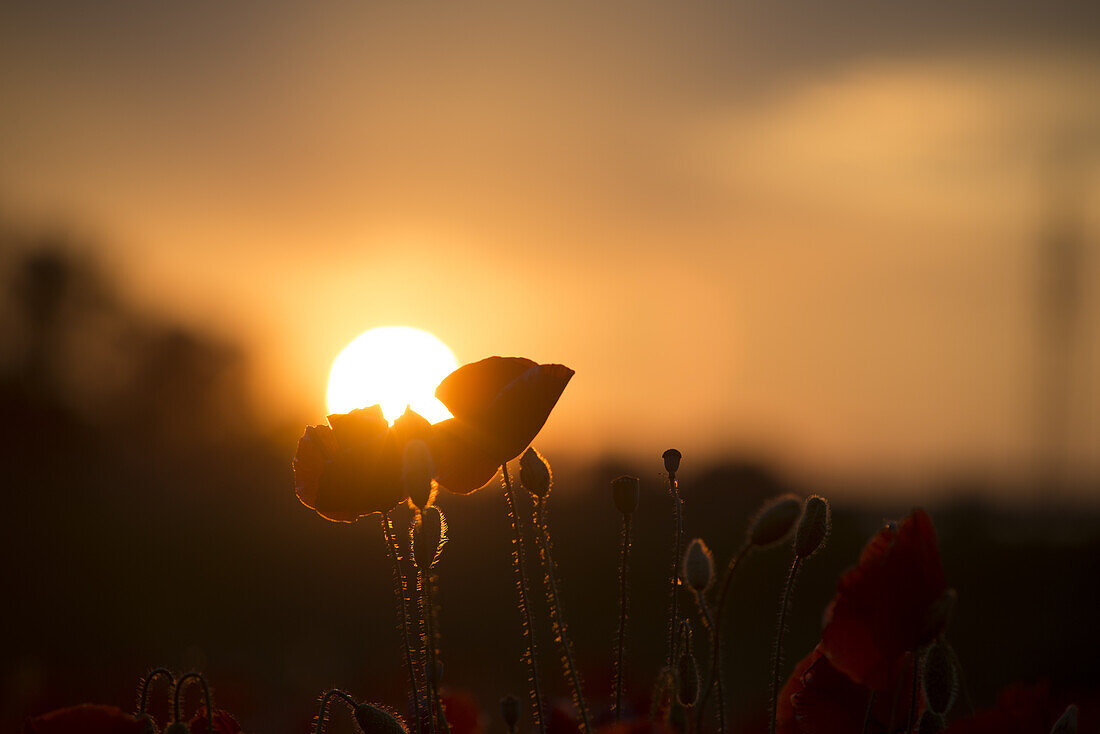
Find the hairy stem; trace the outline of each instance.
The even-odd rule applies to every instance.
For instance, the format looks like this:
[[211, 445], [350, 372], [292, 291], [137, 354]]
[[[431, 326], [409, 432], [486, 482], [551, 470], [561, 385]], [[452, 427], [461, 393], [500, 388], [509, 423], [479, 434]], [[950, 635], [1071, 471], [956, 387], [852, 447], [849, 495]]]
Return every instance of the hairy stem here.
[[182, 713], [181, 706], [183, 694], [188, 682], [194, 680], [200, 683], [207, 715], [207, 728], [208, 734], [214, 734], [213, 723], [214, 710], [209, 686], [204, 676], [197, 672], [189, 672], [180, 677], [175, 687], [173, 702], [173, 713], [175, 722], [182, 722]]
[[680, 562], [683, 529], [682, 528], [682, 502], [678, 493], [678, 484], [674, 474], [670, 473], [668, 478], [669, 490], [672, 497], [675, 523], [673, 550], [670, 578], [670, 594], [668, 632], [668, 650], [666, 662], [667, 669], [671, 671], [675, 669], [675, 663], [676, 634], [678, 623], [678, 595], [679, 577], [678, 570]]
[[773, 666], [771, 684], [770, 734], [775, 734], [776, 728], [777, 705], [780, 676], [779, 670], [782, 653], [782, 644], [786, 623], [786, 617], [791, 591], [801, 563], [801, 558], [796, 556], [788, 575], [781, 601], [777, 633], [773, 653]]
[[625, 670], [624, 665], [624, 652], [628, 617], [629, 595], [628, 575], [631, 538], [631, 514], [625, 514], [624, 519], [622, 536], [623, 540], [620, 567], [620, 614], [617, 641], [617, 651], [614, 681], [614, 702], [615, 722], [621, 721], [622, 713], [622, 700]]
[[345, 691], [338, 689], [330, 689], [323, 694], [319, 710], [315, 724], [315, 734], [322, 734], [327, 715], [328, 704], [332, 698], [341, 698], [353, 711], [356, 706], [354, 699]]
[[[696, 602], [708, 633], [710, 649], [713, 653], [717, 646], [716, 633], [716, 625], [702, 592], [697, 590], [693, 590]], [[718, 701], [718, 709], [719, 731], [725, 731], [725, 705], [724, 684], [721, 666], [716, 669], [716, 677]], [[699, 732], [701, 725], [701, 719], [702, 711], [700, 710], [695, 717], [694, 730]]]
[[436, 620], [433, 592], [435, 579], [430, 568], [420, 572], [421, 585], [423, 593], [423, 613], [426, 624], [424, 642], [426, 665], [425, 679], [428, 688], [429, 704], [434, 713], [432, 717], [432, 728], [434, 732], [436, 719], [440, 728], [445, 734], [449, 734], [450, 728], [444, 714], [441, 697], [438, 688], [436, 655], [437, 643]]
[[167, 668], [160, 667], [149, 671], [141, 680], [138, 716], [145, 714], [147, 709], [149, 693], [152, 682], [159, 677], [163, 677], [167, 678], [171, 690], [175, 685], [175, 679], [172, 673]]
[[[707, 682], [704, 686], [697, 712], [697, 726], [702, 720], [711, 691], [721, 676], [721, 656], [722, 642], [721, 633], [726, 603], [734, 571], [749, 553], [753, 546], [745, 545], [729, 563], [720, 590], [714, 618], [714, 642], [711, 652], [711, 662], [710, 671]], [[725, 714], [724, 710], [725, 702], [720, 701], [723, 710], [719, 715], [720, 725], [724, 724]], [[724, 725], [720, 727], [721, 734], [726, 734]]]
[[533, 518], [546, 587], [548, 604], [550, 609], [556, 641], [559, 647], [565, 675], [573, 690], [574, 705], [581, 719], [581, 731], [585, 734], [589, 734], [590, 729], [589, 715], [583, 693], [581, 680], [575, 664], [572, 642], [569, 636], [567, 624], [560, 603], [556, 570], [551, 551], [552, 545], [549, 532], [549, 527], [544, 514], [545, 497], [534, 501]]
[[393, 566], [393, 581], [394, 595], [403, 634], [402, 635], [407, 672], [410, 681], [416, 732], [420, 732], [422, 728], [420, 705], [420, 696], [410, 639], [409, 615], [405, 592], [404, 577], [400, 561], [400, 548], [389, 513], [384, 512], [381, 522], [387, 554]]
[[526, 570], [526, 556], [515, 494], [506, 463], [501, 466], [506, 499], [514, 535], [512, 557], [519, 598], [519, 604], [524, 635], [527, 646], [526, 657], [528, 663], [531, 685], [530, 694], [532, 699], [535, 724], [541, 734], [546, 734], [537, 657], [537, 649], [528, 601], [529, 587]]

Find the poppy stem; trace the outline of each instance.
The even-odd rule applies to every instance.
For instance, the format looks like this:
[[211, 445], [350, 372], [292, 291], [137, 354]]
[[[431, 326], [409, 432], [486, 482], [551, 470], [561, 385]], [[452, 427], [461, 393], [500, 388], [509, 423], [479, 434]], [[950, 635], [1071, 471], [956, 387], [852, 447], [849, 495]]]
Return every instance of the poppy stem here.
[[438, 688], [436, 658], [436, 639], [432, 573], [430, 569], [418, 571], [422, 594], [423, 616], [425, 623], [424, 646], [426, 663], [425, 678], [429, 699], [429, 705], [432, 709], [431, 722], [431, 730], [434, 734], [437, 719], [442, 730], [449, 733], [449, 728], [444, 715]]
[[629, 563], [629, 554], [631, 543], [631, 514], [623, 514], [622, 547], [620, 569], [620, 614], [617, 641], [617, 652], [614, 681], [614, 710], [616, 723], [622, 720], [622, 699], [625, 673], [624, 662], [624, 652], [628, 617], [629, 595], [628, 575]]
[[140, 689], [139, 708], [137, 714], [138, 718], [146, 713], [148, 701], [149, 692], [152, 682], [159, 677], [164, 677], [168, 679], [170, 690], [174, 687], [176, 683], [173, 674], [167, 668], [159, 667], [148, 672], [141, 680]]
[[513, 548], [512, 557], [517, 586], [524, 637], [527, 645], [526, 658], [528, 663], [531, 687], [530, 694], [532, 699], [535, 724], [541, 734], [546, 734], [537, 657], [537, 649], [528, 601], [529, 588], [526, 570], [526, 556], [515, 494], [508, 471], [507, 464], [503, 463], [501, 467], [506, 498], [513, 530]]
[[182, 714], [181, 710], [182, 696], [188, 682], [195, 679], [201, 684], [207, 716], [207, 724], [208, 734], [214, 734], [213, 723], [213, 712], [212, 699], [209, 686], [204, 676], [198, 672], [190, 672], [181, 676], [176, 684], [173, 699], [173, 714], [175, 722], [182, 722]]
[[[714, 626], [713, 643], [711, 653], [711, 668], [707, 683], [703, 688], [702, 697], [697, 712], [697, 727], [702, 720], [710, 693], [721, 676], [721, 651], [722, 643], [721, 634], [726, 602], [734, 571], [749, 553], [753, 546], [746, 544], [731, 560], [727, 567], [719, 595], [714, 618]], [[725, 702], [720, 698], [719, 703], [720, 709], [719, 718], [721, 734], [725, 734]]]
[[916, 716], [916, 704], [918, 692], [918, 667], [919, 659], [917, 649], [911, 652], [912, 659], [911, 684], [911, 694], [909, 712], [906, 730], [907, 733], [911, 732], [913, 727]]
[[315, 734], [322, 734], [324, 726], [326, 722], [328, 705], [331, 699], [336, 698], [341, 698], [353, 711], [357, 705], [352, 697], [346, 692], [340, 689], [330, 689], [323, 694], [315, 724]]
[[771, 685], [770, 734], [775, 734], [776, 729], [777, 707], [779, 684], [779, 669], [782, 653], [782, 643], [786, 622], [786, 617], [791, 591], [801, 563], [802, 557], [796, 556], [791, 566], [784, 589], [780, 609], [777, 633], [773, 653], [773, 665]]
[[869, 695], [862, 728], [861, 734], [867, 734], [873, 710], [876, 694], [875, 690], [871, 690]]
[[581, 718], [581, 731], [585, 734], [589, 734], [590, 728], [589, 715], [583, 693], [581, 680], [574, 661], [573, 647], [568, 631], [568, 627], [560, 604], [556, 570], [551, 551], [551, 543], [548, 523], [545, 518], [544, 509], [546, 498], [537, 498], [533, 503], [533, 518], [544, 576], [553, 629], [560, 651], [564, 672], [573, 690], [574, 705]]
[[[716, 628], [714, 618], [702, 592], [693, 588], [695, 599], [708, 634], [710, 648], [712, 653], [716, 646]], [[725, 731], [725, 708], [724, 685], [721, 666], [716, 670], [716, 678], [718, 697], [718, 715], [720, 731]], [[694, 726], [695, 731], [700, 731], [702, 711], [699, 711], [695, 717]]]
[[673, 506], [675, 521], [675, 529], [670, 577], [670, 594], [668, 632], [667, 634], [668, 650], [666, 665], [669, 671], [675, 670], [676, 633], [678, 624], [678, 591], [679, 581], [678, 568], [681, 560], [682, 530], [682, 502], [678, 492], [678, 483], [674, 473], [670, 472], [668, 476], [669, 490], [673, 500]]
[[387, 555], [393, 566], [393, 591], [403, 634], [405, 661], [412, 691], [412, 699], [417, 732], [422, 731], [422, 722], [420, 710], [420, 697], [410, 640], [409, 614], [405, 591], [404, 575], [400, 561], [400, 548], [389, 512], [383, 512], [381, 518], [381, 524], [385, 541]]

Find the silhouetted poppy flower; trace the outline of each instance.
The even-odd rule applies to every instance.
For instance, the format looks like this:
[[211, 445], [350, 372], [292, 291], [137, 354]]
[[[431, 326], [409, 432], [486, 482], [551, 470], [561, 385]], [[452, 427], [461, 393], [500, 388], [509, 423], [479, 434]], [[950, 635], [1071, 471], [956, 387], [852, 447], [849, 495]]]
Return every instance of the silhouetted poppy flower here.
[[402, 476], [405, 443], [414, 439], [427, 440], [432, 430], [428, 421], [409, 409], [390, 426], [384, 417], [380, 405], [328, 416], [329, 425], [308, 426], [299, 441], [293, 464], [297, 497], [307, 506], [331, 521], [352, 522], [363, 516], [390, 510], [406, 498]]
[[[778, 696], [776, 707], [776, 734], [851, 734], [863, 731], [863, 724], [872, 690], [856, 683], [832, 666], [819, 645], [798, 664]], [[897, 682], [900, 686], [896, 707], [892, 695], [876, 695], [867, 731], [875, 734], [892, 731], [904, 732], [909, 713], [911, 686], [911, 668], [907, 667], [903, 679]], [[892, 711], [895, 719], [894, 726], [888, 726]]]
[[842, 576], [835, 596], [826, 612], [820, 648], [834, 667], [856, 682], [878, 691], [890, 690], [897, 679], [905, 654], [929, 642], [935, 631], [929, 624], [929, 617], [947, 590], [932, 521], [924, 511], [916, 510], [896, 527], [884, 527], [865, 547], [857, 565]]
[[148, 734], [150, 730], [145, 722], [113, 706], [89, 704], [83, 704], [58, 710], [27, 720], [24, 726], [24, 734]]
[[574, 372], [560, 364], [538, 364], [526, 358], [490, 357], [480, 361], [462, 366], [443, 379], [434, 394], [455, 417], [434, 425], [430, 445], [439, 484], [452, 492], [465, 494], [481, 488], [491, 480], [500, 466], [518, 456], [535, 439]]
[[[242, 728], [232, 715], [222, 709], [215, 709], [212, 723], [215, 734], [241, 734]], [[202, 705], [187, 726], [191, 734], [208, 734], [206, 707]]]

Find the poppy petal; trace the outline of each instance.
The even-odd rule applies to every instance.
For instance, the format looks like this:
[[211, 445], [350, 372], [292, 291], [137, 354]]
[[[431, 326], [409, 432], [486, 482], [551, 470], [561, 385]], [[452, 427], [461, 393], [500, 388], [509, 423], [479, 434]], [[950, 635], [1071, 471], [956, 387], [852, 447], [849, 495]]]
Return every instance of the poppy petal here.
[[537, 363], [525, 358], [493, 356], [458, 368], [441, 381], [434, 394], [445, 405], [454, 417], [469, 420], [478, 419], [506, 386]]
[[574, 370], [559, 364], [533, 365], [507, 385], [489, 406], [482, 419], [486, 432], [493, 437], [495, 451], [500, 463], [513, 459], [525, 450], [542, 428], [565, 388], [574, 374]]
[[385, 418], [379, 404], [366, 408], [355, 409], [346, 414], [334, 414], [328, 416], [328, 421], [339, 445], [343, 448], [350, 448], [354, 446], [364, 444], [374, 440], [388, 429], [389, 423]]
[[58, 710], [27, 720], [24, 727], [25, 734], [144, 734], [148, 731], [144, 722], [113, 706], [85, 704]]
[[[212, 721], [214, 734], [241, 734], [241, 727], [234, 717], [224, 710], [215, 708]], [[191, 734], [208, 734], [206, 707], [202, 705], [188, 724], [188, 729]]]
[[486, 442], [483, 436], [479, 438], [477, 430], [457, 419], [449, 419], [433, 425], [429, 447], [436, 470], [436, 478], [439, 484], [452, 493], [467, 494], [483, 487], [491, 481], [501, 465], [486, 449]]
[[296, 452], [292, 462], [296, 493], [301, 502], [312, 509], [316, 509], [317, 499], [321, 481], [327, 461], [338, 454], [338, 446], [331, 427], [323, 426], [308, 426], [299, 440]]

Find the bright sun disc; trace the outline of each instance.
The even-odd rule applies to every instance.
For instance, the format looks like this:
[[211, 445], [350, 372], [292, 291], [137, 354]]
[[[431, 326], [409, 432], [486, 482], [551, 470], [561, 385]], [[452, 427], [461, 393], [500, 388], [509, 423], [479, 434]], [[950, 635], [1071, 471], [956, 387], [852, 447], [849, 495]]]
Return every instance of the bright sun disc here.
[[391, 422], [402, 414], [408, 406], [432, 423], [449, 418], [451, 414], [434, 395], [435, 389], [445, 376], [457, 368], [456, 357], [445, 344], [427, 331], [404, 326], [373, 328], [360, 335], [341, 351], [334, 361], [330, 372], [327, 391], [327, 405], [330, 413], [346, 413], [357, 408], [380, 404], [385, 417]]

